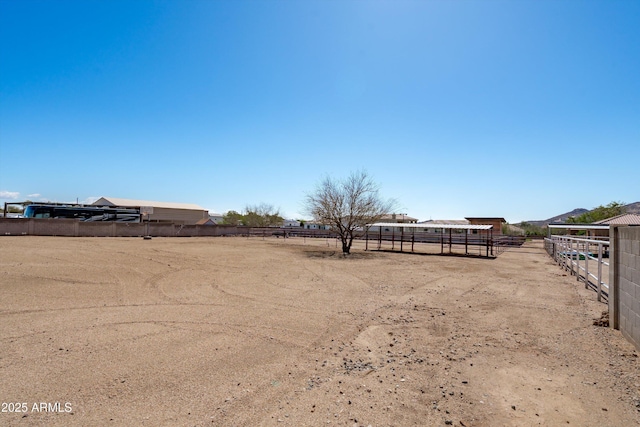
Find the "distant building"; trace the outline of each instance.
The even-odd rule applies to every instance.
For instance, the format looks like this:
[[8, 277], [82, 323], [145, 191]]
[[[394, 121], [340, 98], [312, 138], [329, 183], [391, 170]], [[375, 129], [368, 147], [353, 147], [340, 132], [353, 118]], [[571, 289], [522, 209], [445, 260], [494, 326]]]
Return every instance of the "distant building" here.
[[292, 227], [300, 228], [301, 226], [301, 222], [297, 220], [291, 219], [286, 219], [284, 220], [283, 221], [283, 227], [288, 228], [294, 228]]
[[331, 229], [331, 226], [329, 225], [322, 224], [311, 221], [307, 221], [309, 222], [304, 222], [304, 229], [317, 230], [327, 230]]
[[[394, 213], [390, 214], [386, 214], [381, 217], [378, 222], [385, 223], [417, 223], [417, 218], [412, 217], [406, 214], [398, 213], [399, 214]], [[331, 229], [331, 225], [324, 225], [311, 221], [307, 222], [304, 222], [304, 228], [307, 229], [328, 230]], [[373, 227], [369, 230], [373, 231], [378, 229], [377, 227]]]
[[507, 222], [504, 218], [500, 217], [465, 217], [465, 219], [469, 221], [469, 224], [474, 225], [493, 225], [492, 233], [494, 236], [502, 234], [502, 225]]
[[[394, 224], [395, 223], [417, 223], [419, 219], [411, 217], [406, 214], [400, 213], [384, 214], [376, 223]], [[370, 226], [368, 230], [370, 232], [376, 232], [380, 231], [380, 227], [376, 226]], [[389, 226], [385, 226], [381, 231], [386, 232], [392, 231], [392, 228]]]
[[[12, 213], [10, 212], [6, 214], [6, 218], [22, 218], [24, 217], [22, 213]], [[1, 210], [0, 213], [0, 217], [4, 217], [4, 214]]]
[[460, 229], [453, 229], [454, 234], [455, 233], [461, 234], [465, 233], [470, 234], [477, 233], [479, 230], [464, 228], [471, 224], [467, 219], [457, 220], [431, 220], [422, 221], [417, 224], [432, 225], [435, 227], [432, 229], [426, 229], [426, 232], [431, 233], [439, 233], [442, 231], [437, 228], [438, 225], [444, 225], [448, 226], [453, 225], [459, 225], [463, 227]]
[[[143, 208], [147, 207], [152, 208], [153, 212], [149, 215], [148, 220], [152, 222], [162, 222], [189, 225], [194, 224], [203, 219], [209, 219], [209, 215], [207, 210], [197, 205], [193, 204], [177, 203], [139, 200], [106, 197], [102, 197], [91, 205], [98, 206], [113, 206], [135, 208]], [[146, 216], [143, 220], [147, 220]]]
[[449, 225], [450, 224], [469, 225], [471, 223], [467, 220], [465, 219], [463, 220], [430, 220], [419, 222], [419, 224], [431, 224], [435, 225], [440, 224], [445, 224]]
[[224, 215], [217, 213], [209, 213], [209, 218], [216, 224], [222, 224], [224, 220]]
[[406, 214], [398, 213], [399, 214], [394, 213], [390, 214], [386, 214], [381, 217], [377, 222], [392, 223], [417, 223], [419, 219], [411, 217]]
[[197, 222], [196, 221], [196, 225], [211, 225], [213, 226], [217, 224], [210, 218], [203, 218]]

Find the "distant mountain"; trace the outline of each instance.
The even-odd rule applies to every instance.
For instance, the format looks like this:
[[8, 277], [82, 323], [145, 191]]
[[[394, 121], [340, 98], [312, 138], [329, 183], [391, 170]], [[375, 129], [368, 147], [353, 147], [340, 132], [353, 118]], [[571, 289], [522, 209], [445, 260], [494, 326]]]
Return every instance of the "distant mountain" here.
[[[545, 220], [536, 220], [526, 221], [527, 223], [538, 226], [545, 226], [551, 223], [558, 223], [565, 222], [569, 217], [574, 216], [578, 216], [582, 214], [591, 211], [583, 208], [577, 208], [572, 211], [549, 218]], [[625, 213], [631, 213], [640, 214], [640, 202], [636, 202], [625, 205]]]
[[582, 208], [577, 208], [573, 210], [544, 220], [537, 220], [525, 221], [533, 225], [540, 226], [545, 226], [551, 223], [564, 222], [566, 221], [566, 219], [572, 216], [576, 216], [580, 215], [589, 211], [588, 209]]
[[625, 205], [625, 213], [638, 214], [640, 214], [640, 202], [636, 202], [634, 203], [633, 203]]

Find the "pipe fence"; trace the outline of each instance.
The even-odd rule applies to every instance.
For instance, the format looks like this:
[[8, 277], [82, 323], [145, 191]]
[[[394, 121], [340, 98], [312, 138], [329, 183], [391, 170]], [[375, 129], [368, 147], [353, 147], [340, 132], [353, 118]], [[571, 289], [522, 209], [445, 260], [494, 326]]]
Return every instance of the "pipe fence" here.
[[527, 239], [525, 236], [499, 236], [493, 238], [493, 244], [495, 249], [496, 255], [500, 255], [506, 250], [510, 248], [520, 248], [524, 244]]
[[597, 292], [597, 298], [600, 302], [603, 296], [608, 299], [609, 291], [609, 243], [608, 238], [586, 238], [571, 236], [553, 235], [549, 238], [545, 238], [544, 245], [547, 252], [561, 268], [575, 276], [577, 281], [583, 281], [586, 288], [591, 288]]
[[368, 230], [363, 237], [365, 241], [365, 250], [386, 250], [403, 252], [407, 250], [418, 252], [467, 255], [489, 257], [495, 257], [493, 239], [490, 234], [484, 233], [473, 234], [453, 232], [450, 228], [448, 232], [440, 232], [417, 230], [413, 229], [409, 233], [402, 228], [397, 232], [393, 227], [391, 231], [373, 230]]

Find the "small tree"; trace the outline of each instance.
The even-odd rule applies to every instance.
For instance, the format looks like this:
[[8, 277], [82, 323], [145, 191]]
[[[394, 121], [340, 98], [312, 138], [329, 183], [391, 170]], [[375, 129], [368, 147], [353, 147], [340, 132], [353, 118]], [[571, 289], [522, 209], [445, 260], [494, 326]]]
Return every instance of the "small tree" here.
[[365, 171], [354, 172], [344, 180], [336, 181], [328, 177], [319, 183], [314, 193], [307, 195], [305, 201], [305, 210], [318, 222], [332, 227], [337, 233], [341, 241], [343, 254], [349, 254], [354, 238], [364, 233], [368, 225], [380, 220], [382, 216], [394, 210], [396, 202], [392, 200], [385, 201], [378, 195], [378, 186]]
[[510, 235], [512, 234], [512, 230], [509, 224], [507, 223], [503, 223], [501, 227], [501, 231], [503, 235]]
[[613, 217], [625, 213], [625, 207], [624, 203], [614, 201], [605, 206], [601, 205], [576, 217], [569, 217], [566, 222], [570, 224], [585, 224], [592, 223]]
[[284, 219], [277, 208], [276, 210], [272, 205], [262, 203], [258, 205], [246, 207], [244, 213], [239, 213], [233, 210], [228, 211], [223, 217], [223, 224], [234, 225], [241, 225], [253, 227], [258, 227], [281, 226]]
[[244, 225], [255, 227], [260, 227], [281, 226], [284, 219], [281, 215], [278, 209], [274, 208], [273, 205], [263, 203], [253, 206], [247, 206], [245, 210], [246, 212], [244, 216]]
[[236, 226], [240, 224], [244, 221], [244, 216], [241, 214], [233, 210], [229, 210], [223, 217], [223, 221], [222, 223], [226, 225], [234, 225]]
[[526, 236], [546, 236], [548, 231], [547, 227], [540, 226], [526, 222], [521, 223], [517, 225], [524, 230]]

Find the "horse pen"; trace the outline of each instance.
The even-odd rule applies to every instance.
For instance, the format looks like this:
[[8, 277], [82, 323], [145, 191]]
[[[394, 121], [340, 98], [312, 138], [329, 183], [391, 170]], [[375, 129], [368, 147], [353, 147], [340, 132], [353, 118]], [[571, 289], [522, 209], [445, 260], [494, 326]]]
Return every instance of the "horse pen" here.
[[440, 224], [418, 223], [374, 223], [365, 231], [365, 250], [384, 250], [404, 252], [406, 247], [410, 246], [410, 253], [416, 253], [450, 255], [456, 254], [460, 255], [486, 257], [494, 257], [503, 251], [505, 247], [514, 246], [518, 247], [522, 245], [525, 239], [519, 236], [498, 236], [494, 238], [492, 225], [466, 224]]

